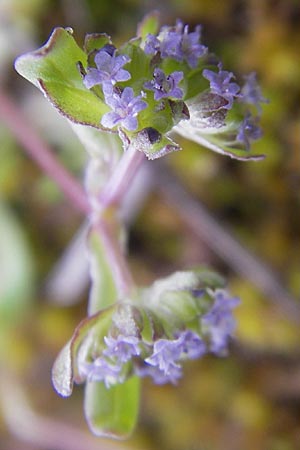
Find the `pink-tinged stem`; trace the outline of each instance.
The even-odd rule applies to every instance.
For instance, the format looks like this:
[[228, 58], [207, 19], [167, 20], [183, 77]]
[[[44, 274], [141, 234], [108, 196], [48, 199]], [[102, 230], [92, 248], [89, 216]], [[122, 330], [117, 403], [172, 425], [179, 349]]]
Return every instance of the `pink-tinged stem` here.
[[[59, 162], [51, 150], [42, 140], [32, 128], [16, 105], [0, 89], [0, 118], [11, 131], [16, 139], [28, 154], [50, 178], [54, 180], [62, 190], [66, 196], [78, 210], [85, 214], [92, 213], [85, 193], [77, 181]], [[121, 202], [126, 192], [128, 187], [143, 159], [144, 155], [131, 147], [123, 155], [115, 170], [112, 174], [101, 196], [101, 211], [105, 210], [109, 206]], [[121, 295], [127, 294], [131, 289], [134, 283], [126, 261], [122, 251], [115, 238], [109, 230], [105, 220], [100, 216], [95, 225], [105, 248], [106, 255], [111, 268], [118, 292]]]
[[130, 185], [135, 175], [145, 158], [144, 153], [136, 150], [133, 146], [129, 146], [127, 150], [123, 154], [100, 195], [100, 208], [105, 209], [109, 206], [121, 203], [124, 196], [127, 192]]
[[89, 213], [90, 207], [87, 200], [86, 194], [77, 181], [59, 162], [51, 150], [43, 141], [32, 128], [18, 108], [10, 98], [5, 93], [0, 90], [0, 118], [11, 131], [15, 138], [28, 154], [40, 167], [47, 175], [57, 183], [65, 195], [78, 210], [85, 214]]

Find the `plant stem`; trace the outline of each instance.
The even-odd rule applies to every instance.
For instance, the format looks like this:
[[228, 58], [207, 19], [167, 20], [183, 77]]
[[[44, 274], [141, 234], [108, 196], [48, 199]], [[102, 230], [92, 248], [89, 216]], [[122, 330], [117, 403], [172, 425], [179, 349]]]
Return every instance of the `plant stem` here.
[[87, 214], [90, 209], [85, 193], [77, 181], [60, 163], [56, 158], [51, 150], [32, 128], [18, 108], [8, 96], [4, 92], [0, 90], [0, 118], [3, 122], [11, 131], [15, 138], [27, 153], [40, 167], [46, 174], [58, 184], [66, 196], [77, 209], [83, 213]]

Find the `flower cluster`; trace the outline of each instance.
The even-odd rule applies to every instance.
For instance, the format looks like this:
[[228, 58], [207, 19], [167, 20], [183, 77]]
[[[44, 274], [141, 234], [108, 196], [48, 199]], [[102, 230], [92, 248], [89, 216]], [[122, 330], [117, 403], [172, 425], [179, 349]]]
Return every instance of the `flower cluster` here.
[[[196, 289], [167, 291], [163, 289], [159, 296], [161, 304], [158, 308], [156, 304], [151, 311], [151, 302], [146, 306], [134, 306], [129, 303], [123, 303], [118, 305], [112, 317], [111, 325], [104, 336], [98, 337], [88, 337], [79, 348], [77, 360], [79, 377], [79, 381], [102, 381], [108, 388], [113, 385], [124, 382], [130, 375], [135, 374], [141, 377], [150, 376], [156, 384], [174, 383], [175, 385], [182, 375], [182, 361], [189, 359], [197, 359], [210, 352], [221, 356], [226, 354], [229, 340], [233, 334], [235, 326], [232, 310], [239, 302], [237, 298], [231, 298], [226, 291], [221, 289], [201, 291]], [[194, 305], [193, 317], [187, 317], [185, 310], [190, 308], [189, 301]], [[151, 331], [150, 335], [145, 335], [146, 321], [150, 324]], [[176, 296], [170, 303], [170, 294]], [[171, 308], [177, 309], [175, 315]]]
[[[233, 73], [223, 69], [222, 63], [201, 43], [201, 27], [197, 25], [194, 31], [189, 32], [189, 27], [178, 20], [174, 26], [164, 26], [155, 33], [147, 33], [146, 24], [140, 26], [140, 36], [118, 49], [112, 44], [109, 36], [103, 46], [88, 53], [89, 64], [83, 79], [84, 86], [92, 91], [111, 110], [99, 117], [99, 122], [105, 130], [118, 132], [124, 143], [131, 143], [145, 153], [152, 160], [180, 147], [171, 145], [167, 134], [173, 130], [203, 144], [202, 136], [208, 141], [208, 147], [214, 150], [217, 146], [222, 152], [234, 157], [240, 150], [249, 153], [252, 141], [259, 138], [262, 134], [259, 125], [261, 110], [260, 103], [265, 102], [258, 85], [254, 73], [249, 75], [242, 87], [236, 82]], [[149, 141], [146, 146], [141, 145], [140, 138], [151, 128], [158, 137], [154, 145]]]

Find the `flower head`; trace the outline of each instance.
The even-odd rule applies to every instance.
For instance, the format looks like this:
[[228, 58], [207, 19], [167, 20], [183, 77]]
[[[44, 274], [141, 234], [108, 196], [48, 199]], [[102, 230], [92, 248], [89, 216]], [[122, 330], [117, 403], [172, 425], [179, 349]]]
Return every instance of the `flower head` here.
[[120, 95], [111, 88], [105, 85], [104, 93], [106, 102], [113, 110], [103, 115], [101, 123], [105, 128], [113, 128], [118, 125], [120, 125], [129, 131], [133, 131], [137, 129], [138, 124], [137, 117], [139, 112], [147, 107], [147, 103], [141, 99], [141, 95], [134, 97], [134, 93], [132, 87], [126, 87]]
[[162, 69], [156, 68], [153, 74], [153, 80], [149, 82], [144, 83], [144, 88], [154, 91], [154, 96], [155, 100], [159, 100], [163, 98], [170, 97], [181, 99], [183, 96], [183, 91], [178, 86], [179, 82], [183, 79], [183, 72], [176, 71], [167, 76], [165, 74]]
[[112, 54], [111, 45], [108, 49], [106, 45], [105, 47], [98, 52], [95, 56], [94, 60], [97, 68], [92, 67], [88, 68], [88, 72], [85, 76], [83, 81], [86, 87], [89, 89], [95, 86], [95, 85], [107, 83], [114, 85], [117, 82], [130, 80], [131, 76], [127, 70], [121, 68], [131, 60], [127, 55], [123, 55], [115, 56], [115, 50]]

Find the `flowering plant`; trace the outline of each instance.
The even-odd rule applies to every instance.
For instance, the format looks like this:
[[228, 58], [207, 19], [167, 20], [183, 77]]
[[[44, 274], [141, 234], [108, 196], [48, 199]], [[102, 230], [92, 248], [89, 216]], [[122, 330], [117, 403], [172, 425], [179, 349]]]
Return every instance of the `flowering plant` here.
[[95, 434], [114, 437], [125, 437], [133, 430], [138, 410], [140, 377], [149, 376], [156, 384], [177, 383], [182, 375], [182, 362], [187, 359], [197, 359], [208, 353], [222, 356], [226, 354], [229, 340], [233, 333], [235, 324], [232, 311], [239, 301], [225, 290], [223, 279], [215, 273], [199, 268], [189, 271], [177, 272], [146, 287], [138, 287], [134, 282], [124, 255], [123, 234], [125, 229], [118, 219], [118, 209], [145, 156], [152, 161], [180, 148], [170, 135], [176, 132], [197, 142], [212, 150], [240, 160], [258, 160], [264, 156], [251, 154], [251, 142], [262, 135], [258, 124], [261, 112], [260, 103], [265, 101], [253, 73], [246, 77], [244, 85], [240, 87], [232, 73], [223, 69], [222, 64], [201, 42], [201, 29], [198, 25], [193, 32], [179, 20], [172, 26], [165, 26], [159, 29], [158, 16], [154, 13], [146, 17], [138, 27], [137, 36], [117, 49], [107, 34], [91, 34], [86, 36], [83, 50], [76, 44], [70, 29], [56, 28], [45, 45], [37, 51], [20, 56], [16, 62], [16, 70], [39, 88], [58, 111], [70, 121], [89, 154], [85, 182], [88, 204], [86, 210], [89, 220], [87, 243], [91, 282], [88, 315], [78, 326], [70, 340], [60, 353], [53, 367], [53, 384], [59, 395], [70, 396], [74, 383], [86, 383], [85, 402], [85, 414], [90, 427]]

